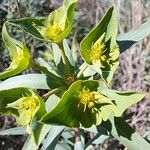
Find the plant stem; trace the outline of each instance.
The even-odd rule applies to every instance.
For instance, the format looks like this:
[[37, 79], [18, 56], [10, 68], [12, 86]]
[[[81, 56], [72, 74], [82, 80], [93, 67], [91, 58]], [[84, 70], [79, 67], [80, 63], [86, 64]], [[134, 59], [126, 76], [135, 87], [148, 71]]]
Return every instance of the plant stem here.
[[83, 74], [86, 69], [87, 69], [88, 65], [87, 63], [83, 63], [81, 66], [81, 69], [77, 75], [78, 80]]
[[52, 95], [57, 93], [63, 89], [63, 87], [59, 88], [56, 88], [51, 90], [42, 96], [42, 98], [46, 99]]
[[75, 138], [75, 142], [81, 141], [80, 133], [80, 129], [78, 128], [74, 128], [73, 131], [74, 131], [73, 134]]

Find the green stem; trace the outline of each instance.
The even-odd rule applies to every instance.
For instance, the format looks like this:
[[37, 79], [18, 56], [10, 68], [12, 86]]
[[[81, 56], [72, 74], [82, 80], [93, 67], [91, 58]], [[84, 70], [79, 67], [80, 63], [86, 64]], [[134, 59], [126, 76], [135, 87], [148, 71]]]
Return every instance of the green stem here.
[[75, 135], [75, 139], [76, 143], [77, 141], [81, 141], [80, 133], [80, 129], [78, 128], [74, 128]]
[[61, 88], [56, 88], [51, 90], [42, 96], [42, 98], [47, 99], [48, 98], [52, 95], [57, 93], [61, 91], [64, 87], [59, 87]]
[[87, 63], [83, 63], [80, 68], [81, 68], [81, 69], [77, 75], [78, 80], [83, 74], [86, 69], [87, 69], [88, 65]]

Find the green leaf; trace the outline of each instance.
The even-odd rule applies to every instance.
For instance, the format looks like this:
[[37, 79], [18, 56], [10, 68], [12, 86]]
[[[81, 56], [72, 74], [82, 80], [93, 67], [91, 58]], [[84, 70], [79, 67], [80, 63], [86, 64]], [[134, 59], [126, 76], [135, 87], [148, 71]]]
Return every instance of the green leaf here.
[[68, 61], [69, 62], [71, 66], [75, 67], [75, 63], [73, 58], [72, 51], [69, 47], [68, 43], [66, 39], [63, 40], [63, 45], [65, 53], [67, 57]]
[[45, 105], [47, 111], [48, 111], [52, 110], [55, 106], [60, 100], [60, 98], [54, 94], [52, 95], [46, 100]]
[[39, 138], [43, 127], [43, 123], [42, 125], [39, 121], [46, 112], [45, 105], [44, 101], [38, 96], [39, 97], [39, 101], [40, 105], [38, 110], [34, 116], [30, 125], [31, 127], [33, 137], [36, 144], [37, 146], [39, 143]]
[[[53, 77], [53, 76], [57, 76], [57, 77], [59, 76], [54, 68], [54, 66], [52, 66], [46, 61], [43, 58], [40, 57], [36, 59], [37, 62], [40, 65], [40, 67], [42, 67], [43, 69], [41, 70], [44, 73], [44, 72], [47, 73], [48, 75], [51, 75], [51, 76]], [[54, 75], [52, 76], [52, 75]]]
[[[57, 68], [57, 73], [63, 78], [67, 85], [70, 85], [74, 80], [75, 64], [73, 58], [72, 53], [70, 49], [66, 40], [65, 41], [64, 39], [62, 44], [60, 44], [60, 48], [57, 44], [53, 43], [52, 46], [54, 57], [54, 61]], [[61, 48], [62, 48], [62, 50], [60, 49]]]
[[[35, 115], [30, 125], [32, 133], [31, 133], [33, 137], [35, 144], [38, 145], [39, 143], [39, 139], [43, 125], [44, 124], [42, 124], [38, 122], [41, 117], [46, 113], [43, 111], [43, 114], [40, 115], [40, 118], [35, 118], [38, 116], [36, 115]], [[38, 114], [39, 112], [40, 111], [43, 109], [39, 109]]]
[[78, 52], [79, 46], [77, 40], [77, 34], [75, 33], [73, 37], [71, 45], [72, 55], [74, 61], [77, 62], [78, 56]]
[[56, 10], [51, 13], [50, 14], [48, 17], [39, 19], [29, 18], [18, 19], [14, 20], [11, 20], [7, 23], [10, 23], [22, 29], [28, 33], [39, 39], [52, 42], [58, 42], [62, 41], [65, 37], [67, 37], [70, 32], [71, 32], [73, 19], [72, 18], [73, 14], [77, 1], [78, 0], [64, 0], [63, 6]]
[[108, 140], [109, 136], [100, 134], [98, 134], [94, 137], [85, 145], [84, 149], [86, 150], [90, 150], [92, 148], [89, 146], [93, 145], [97, 145], [102, 144], [106, 141], [107, 138]]
[[21, 75], [10, 78], [0, 83], [0, 88], [1, 92], [3, 90], [7, 90], [13, 88], [17, 88], [21, 87], [35, 89], [49, 89], [54, 88], [59, 86], [63, 86], [63, 83], [58, 80], [59, 79], [53, 80], [52, 81], [51, 77], [45, 74], [28, 74], [26, 75]]
[[22, 97], [22, 95], [29, 94], [30, 94], [28, 90], [24, 88], [18, 88], [14, 89], [4, 90], [2, 92], [0, 89], [0, 112], [4, 114], [11, 114], [11, 113], [16, 115], [18, 114], [17, 110], [16, 110], [12, 108], [6, 108], [7, 104], [12, 103]]
[[21, 28], [22, 30], [41, 40], [43, 40], [43, 37], [36, 28], [35, 25], [42, 26], [45, 24], [46, 20], [46, 18], [28, 18], [30, 17], [27, 18], [15, 19], [7, 21], [7, 23], [9, 23], [16, 26], [17, 27]]
[[104, 83], [105, 82], [99, 82], [99, 86], [98, 91], [106, 96], [110, 99], [113, 100], [114, 105], [106, 105], [101, 108], [101, 111], [103, 111], [105, 115], [103, 116], [103, 120], [106, 121], [109, 117], [110, 113], [112, 112], [114, 116], [119, 117], [120, 117], [127, 108], [132, 105], [138, 102], [145, 96], [146, 96], [146, 93], [142, 92], [122, 92], [116, 91], [109, 89], [108, 88]]
[[39, 141], [37, 145], [35, 143], [33, 136], [29, 135], [23, 146], [22, 150], [37, 150], [38, 147], [42, 142], [46, 136], [52, 126], [50, 125], [43, 125], [39, 138]]
[[37, 148], [38, 148], [33, 139], [31, 136], [32, 135], [29, 135], [22, 148], [22, 150], [37, 150]]
[[41, 146], [41, 150], [50, 150], [48, 149], [54, 150], [56, 145], [58, 142], [64, 129], [64, 127], [62, 126], [53, 126], [50, 130], [47, 136], [47, 137], [43, 143], [42, 148]]
[[144, 23], [138, 26], [134, 29], [133, 29], [130, 31], [122, 35], [118, 36], [117, 41], [117, 42], [119, 46], [121, 54], [123, 52], [137, 42], [141, 40], [147, 36], [150, 35], [150, 20], [149, 20]]
[[44, 124], [41, 130], [41, 133], [40, 133], [38, 145], [40, 145], [43, 140], [44, 142], [44, 140], [47, 135], [49, 131], [52, 127], [53, 126]]
[[52, 47], [54, 60], [56, 66], [60, 64], [59, 63], [61, 62], [61, 50], [57, 44], [53, 43], [52, 42]]
[[27, 134], [27, 133], [24, 127], [15, 127], [13, 128], [8, 129], [1, 131], [0, 130], [0, 135], [22, 135]]
[[88, 128], [83, 128], [85, 131], [92, 132], [96, 134], [88, 143], [87, 142], [84, 148], [86, 150], [90, 150], [91, 149], [91, 145], [96, 144], [96, 145], [99, 144], [103, 144], [106, 139], [108, 139], [110, 137], [110, 133], [103, 127], [101, 125], [97, 126], [93, 125], [92, 127]]
[[108, 89], [108, 87], [102, 81], [84, 80], [86, 81], [79, 80], [75, 81], [63, 95], [60, 101], [51, 111], [44, 115], [40, 121], [47, 124], [53, 124], [64, 125], [70, 127], [79, 127], [80, 125], [87, 128], [92, 126], [93, 124], [98, 125], [104, 120], [105, 121], [109, 119], [110, 114], [112, 114], [115, 116], [121, 116], [124, 111], [130, 106], [136, 103], [142, 99], [145, 95], [145, 93], [129, 92], [127, 93], [119, 92], [112, 90]]
[[150, 144], [141, 136], [136, 132], [121, 118], [113, 117], [111, 116], [110, 120], [102, 123], [101, 126], [102, 126], [107, 130], [117, 139], [129, 149], [134, 150], [144, 150], [142, 149], [149, 150], [150, 148]]
[[12, 61], [9, 67], [10, 68], [7, 68], [4, 72], [0, 73], [0, 79], [4, 79], [8, 77], [13, 76], [20, 73], [21, 72], [26, 69], [27, 69], [30, 63], [30, 55], [28, 50], [26, 46], [19, 41], [16, 40], [10, 37], [7, 31], [5, 23], [3, 26], [2, 33], [2, 37], [6, 47], [8, 50], [10, 54], [10, 57]]
[[119, 50], [118, 46], [116, 42], [116, 38], [118, 30], [117, 19], [116, 11], [114, 7], [110, 7], [104, 16], [95, 28], [81, 41], [80, 48], [80, 52], [83, 59], [90, 65], [92, 65], [91, 67], [95, 69], [108, 83], [110, 83], [112, 79], [114, 71], [116, 70], [119, 64], [118, 57], [119, 59]]
[[[87, 111], [83, 112], [82, 107], [80, 110], [78, 107], [79, 101], [78, 96], [80, 92], [83, 88], [86, 83], [86, 82], [80, 80], [75, 82], [69, 87], [69, 88], [63, 95], [60, 101], [53, 110], [48, 113], [42, 118], [41, 122], [49, 124], [55, 124], [64, 125], [70, 127], [79, 127], [80, 123], [80, 121], [83, 126], [91, 126], [92, 123], [95, 122], [95, 118], [92, 115], [91, 111], [88, 108]], [[97, 90], [96, 89], [95, 86], [95, 82], [93, 81], [89, 81], [89, 83], [87, 83], [90, 87], [88, 88], [93, 89]], [[89, 117], [90, 119], [90, 120], [88, 119]], [[62, 115], [63, 113], [63, 117]]]

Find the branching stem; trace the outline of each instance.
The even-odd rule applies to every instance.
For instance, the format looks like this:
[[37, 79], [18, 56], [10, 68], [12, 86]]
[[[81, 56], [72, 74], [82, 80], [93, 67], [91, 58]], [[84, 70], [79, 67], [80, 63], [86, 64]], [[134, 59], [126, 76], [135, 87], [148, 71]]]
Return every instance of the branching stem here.
[[51, 90], [42, 96], [42, 98], [46, 100], [48, 98], [52, 95], [57, 93], [61, 91], [63, 88], [63, 87], [59, 88], [56, 88]]

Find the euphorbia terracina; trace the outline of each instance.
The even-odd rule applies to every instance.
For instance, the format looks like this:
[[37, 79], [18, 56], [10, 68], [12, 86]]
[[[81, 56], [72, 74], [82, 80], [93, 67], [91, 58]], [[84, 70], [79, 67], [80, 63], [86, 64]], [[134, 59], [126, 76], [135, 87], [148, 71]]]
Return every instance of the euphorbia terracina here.
[[[3, 26], [2, 35], [5, 46], [9, 51], [12, 62], [9, 68], [0, 74], [0, 79], [4, 79], [0, 84], [0, 112], [6, 114], [11, 114], [15, 116], [18, 124], [22, 126], [26, 126], [28, 133], [32, 135], [36, 144], [39, 145], [39, 138], [41, 141], [41, 134], [44, 124], [57, 125], [63, 125], [67, 127], [83, 127], [88, 128], [94, 125], [99, 126], [102, 122], [111, 121], [110, 116], [120, 117], [127, 108], [135, 103], [139, 102], [146, 94], [141, 92], [121, 92], [113, 90], [110, 87], [113, 75], [119, 64], [119, 47], [117, 44], [116, 39], [118, 30], [117, 17], [115, 7], [110, 7], [104, 16], [96, 26], [88, 34], [80, 43], [80, 53], [84, 63], [78, 68], [78, 62], [75, 56], [76, 54], [69, 46], [65, 38], [70, 34], [73, 22], [73, 15], [77, 1], [78, 0], [64, 0], [63, 6], [58, 9], [51, 12], [48, 17], [40, 18], [31, 18], [15, 19], [6, 21]], [[50, 64], [41, 58], [40, 61], [34, 60], [25, 44], [17, 40], [12, 38], [8, 32], [8, 28], [11, 24], [17, 27], [28, 33], [42, 42], [46, 42], [51, 46], [53, 58]], [[29, 68], [38, 69], [42, 74], [32, 74], [20, 75], [16, 77], [11, 77], [14, 76]], [[43, 95], [38, 95], [37, 89], [48, 90], [48, 92]], [[96, 73], [100, 76], [97, 80], [93, 80]], [[106, 126], [106, 130], [110, 131], [110, 128]], [[113, 135], [118, 138], [118, 133]], [[57, 103], [53, 96], [58, 99]], [[125, 139], [125, 144], [128, 145]], [[11, 78], [5, 80], [4, 80], [9, 77]], [[114, 123], [112, 122], [112, 128]]]

